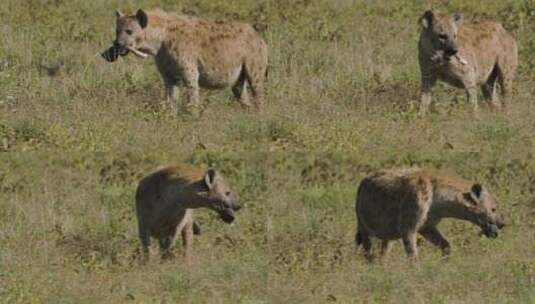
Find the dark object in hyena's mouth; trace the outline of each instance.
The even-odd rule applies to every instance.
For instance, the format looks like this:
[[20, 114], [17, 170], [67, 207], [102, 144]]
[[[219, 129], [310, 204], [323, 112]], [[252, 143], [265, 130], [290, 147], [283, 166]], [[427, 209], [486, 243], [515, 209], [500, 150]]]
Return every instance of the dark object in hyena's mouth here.
[[120, 53], [118, 48], [116, 46], [112, 46], [109, 48], [100, 55], [105, 59], [105, 60], [109, 62], [113, 62], [117, 60], [119, 56]]
[[123, 56], [127, 55], [129, 51], [126, 49], [119, 46], [118, 44], [114, 43], [113, 45], [101, 54], [102, 57], [109, 62], [113, 62], [117, 60], [119, 56]]

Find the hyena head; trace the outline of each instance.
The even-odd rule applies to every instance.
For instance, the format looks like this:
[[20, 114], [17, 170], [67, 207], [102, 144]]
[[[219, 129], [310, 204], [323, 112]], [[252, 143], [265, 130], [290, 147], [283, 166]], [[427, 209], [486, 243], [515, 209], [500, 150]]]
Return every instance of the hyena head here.
[[458, 51], [457, 36], [459, 28], [463, 21], [463, 16], [458, 13], [454, 13], [453, 15], [447, 14], [436, 13], [428, 9], [420, 19], [420, 22], [423, 28], [425, 34], [430, 40], [434, 50], [441, 51], [447, 56], [454, 56]]
[[102, 55], [107, 61], [112, 62], [116, 60], [119, 55], [124, 56], [131, 52], [140, 57], [145, 58], [147, 55], [139, 50], [141, 42], [144, 40], [144, 30], [147, 26], [148, 22], [148, 16], [143, 10], [139, 9], [135, 15], [126, 15], [117, 10], [116, 13], [116, 38], [113, 43], [113, 46], [106, 50]]
[[481, 228], [484, 235], [490, 238], [494, 238], [498, 236], [498, 230], [503, 228], [505, 225], [503, 218], [496, 210], [496, 202], [492, 195], [488, 191], [488, 190], [476, 182], [471, 188], [470, 192], [464, 193], [463, 198], [470, 211], [475, 218], [475, 221]]
[[209, 207], [219, 213], [222, 220], [227, 223], [232, 223], [234, 220], [235, 214], [241, 207], [239, 203], [238, 195], [234, 192], [231, 189], [225, 181], [222, 175], [217, 171], [213, 169], [208, 169], [205, 175], [204, 181], [208, 189], [208, 198], [210, 203]]

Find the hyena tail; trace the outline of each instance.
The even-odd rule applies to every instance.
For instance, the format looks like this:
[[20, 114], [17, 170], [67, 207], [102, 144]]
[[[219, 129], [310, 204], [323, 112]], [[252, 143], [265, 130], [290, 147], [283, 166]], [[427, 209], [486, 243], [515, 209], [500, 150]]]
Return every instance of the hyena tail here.
[[360, 193], [364, 191], [363, 183], [365, 183], [367, 179], [364, 179], [360, 184], [357, 189], [357, 195], [355, 203], [355, 208], [357, 224], [357, 231], [355, 237], [355, 241], [357, 249], [359, 246], [363, 244], [363, 238], [361, 230], [361, 220], [359, 217], [359, 213], [358, 209], [359, 205], [359, 199], [362, 199], [362, 193]]
[[193, 223], [193, 234], [196, 235], [201, 235], [202, 232], [201, 229], [200, 225], [195, 221]]
[[252, 26], [257, 33], [262, 33], [266, 31], [267, 29], [267, 25], [263, 23], [257, 23], [259, 22], [255, 23]]

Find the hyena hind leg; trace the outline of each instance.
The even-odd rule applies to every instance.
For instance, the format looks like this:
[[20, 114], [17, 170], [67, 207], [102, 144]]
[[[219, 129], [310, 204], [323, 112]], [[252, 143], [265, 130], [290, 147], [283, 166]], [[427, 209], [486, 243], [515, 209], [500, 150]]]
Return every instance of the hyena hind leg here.
[[516, 55], [514, 56], [503, 56], [499, 58], [497, 63], [498, 77], [498, 81], [500, 85], [501, 91], [501, 101], [502, 109], [505, 113], [509, 113], [510, 109], [510, 105], [512, 96], [513, 82], [515, 72], [518, 65], [518, 59]]
[[408, 231], [403, 234], [402, 239], [405, 250], [407, 255], [410, 260], [415, 261], [417, 260], [418, 256], [417, 244], [416, 243], [417, 236], [416, 232], [412, 231]]
[[140, 221], [139, 226], [139, 238], [141, 243], [142, 249], [142, 256], [144, 261], [146, 261], [149, 259], [150, 251], [151, 240], [150, 237], [150, 232], [142, 223], [142, 221]]
[[252, 95], [254, 99], [254, 104], [257, 109], [261, 109], [263, 105], [265, 96], [265, 86], [266, 74], [267, 68], [263, 67], [261, 63], [258, 63], [253, 60], [248, 60], [244, 67], [246, 78], [246, 82], [248, 82]]
[[252, 105], [250, 101], [248, 83], [246, 75], [245, 67], [243, 66], [239, 77], [235, 84], [232, 87], [232, 91], [234, 95], [238, 100], [243, 107], [247, 108], [252, 106]]
[[498, 69], [496, 66], [491, 73], [491, 74], [487, 80], [481, 87], [482, 93], [484, 98], [489, 104], [492, 108], [496, 110], [500, 110], [501, 106], [497, 98], [496, 86], [498, 75]]
[[512, 82], [512, 78], [509, 78], [499, 77], [498, 80], [501, 90], [501, 106], [502, 110], [506, 113], [509, 113], [510, 109], [511, 97], [513, 86]]

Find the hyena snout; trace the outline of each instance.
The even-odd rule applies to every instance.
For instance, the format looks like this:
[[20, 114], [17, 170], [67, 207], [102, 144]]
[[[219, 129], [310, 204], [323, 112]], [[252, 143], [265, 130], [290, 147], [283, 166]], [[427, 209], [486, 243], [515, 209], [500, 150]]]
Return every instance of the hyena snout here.
[[235, 217], [235, 212], [239, 211], [241, 208], [240, 204], [236, 202], [234, 202], [229, 204], [225, 204], [225, 208], [224, 206], [219, 212], [221, 219], [226, 223], [231, 223], [234, 221]]
[[483, 232], [486, 237], [491, 238], [496, 238], [498, 235], [498, 230], [499, 230], [497, 226], [492, 224], [491, 225], [487, 225], [483, 228]]
[[502, 230], [505, 226], [506, 225], [504, 220], [502, 216], [496, 216], [496, 219], [495, 217], [494, 222], [498, 229]]
[[118, 51], [119, 55], [123, 56], [127, 55], [129, 51], [128, 50], [125, 43], [120, 43], [118, 39], [117, 38], [114, 42], [113, 40], [113, 47]]
[[121, 51], [126, 53], [127, 52], [126, 47], [130, 46], [132, 43], [128, 40], [130, 39], [122, 38], [121, 36], [117, 36], [115, 40], [113, 42], [113, 46], [114, 46], [121, 50]]
[[225, 223], [229, 223], [229, 224], [233, 222], [235, 218], [235, 213], [233, 209], [229, 208], [225, 208], [219, 212], [221, 218]]
[[235, 212], [241, 208], [239, 202], [237, 194], [230, 190], [224, 179], [219, 172], [213, 169], [209, 169], [206, 173], [204, 180], [207, 188], [209, 192], [209, 196], [211, 201], [211, 208], [216, 211], [224, 222], [231, 223], [235, 220]]
[[445, 54], [448, 56], [453, 56], [457, 54], [458, 52], [458, 48], [455, 46], [450, 46], [445, 49]]
[[446, 56], [453, 56], [457, 54], [458, 52], [458, 46], [456, 42], [453, 39], [444, 37], [444, 38], [440, 39], [444, 42], [442, 42], [442, 47]]
[[498, 215], [498, 216], [491, 217], [487, 218], [487, 220], [482, 226], [482, 230], [484, 235], [489, 238], [496, 238], [498, 235], [499, 230], [501, 230], [504, 226], [505, 228], [505, 223], [502, 217]]

